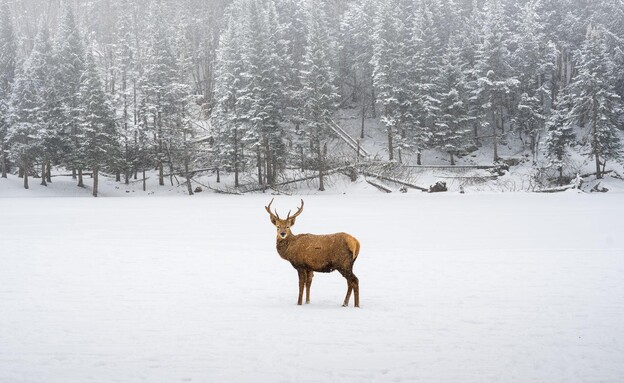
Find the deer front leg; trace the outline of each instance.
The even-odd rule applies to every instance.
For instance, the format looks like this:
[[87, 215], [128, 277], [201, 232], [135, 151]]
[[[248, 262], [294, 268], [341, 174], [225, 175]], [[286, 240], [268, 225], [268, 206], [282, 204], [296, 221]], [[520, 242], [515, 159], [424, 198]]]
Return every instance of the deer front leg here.
[[306, 279], [305, 283], [306, 289], [306, 304], [309, 304], [310, 302], [310, 289], [312, 281], [312, 279], [314, 275], [313, 271], [307, 271]]
[[299, 269], [298, 270], [299, 282], [299, 286], [298, 305], [302, 305], [302, 301], [304, 288], [306, 280], [307, 273], [305, 270]]

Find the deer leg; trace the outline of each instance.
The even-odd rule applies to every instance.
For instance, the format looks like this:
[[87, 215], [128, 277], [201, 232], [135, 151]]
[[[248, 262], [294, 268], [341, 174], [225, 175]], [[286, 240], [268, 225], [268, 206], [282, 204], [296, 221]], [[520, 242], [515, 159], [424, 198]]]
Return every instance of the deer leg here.
[[305, 287], [306, 285], [306, 304], [309, 304], [310, 302], [310, 289], [312, 281], [312, 279], [314, 275], [313, 271], [307, 271], [306, 280]]
[[342, 306], [344, 307], [348, 307], [349, 302], [352, 290], [352, 286], [351, 282], [347, 279], [347, 287], [348, 287], [346, 295], [344, 302]]
[[355, 277], [354, 276], [351, 271], [347, 271], [339, 270], [342, 276], [346, 279], [347, 283], [347, 291], [343, 305], [343, 307], [348, 307], [349, 302], [353, 288], [352, 277]]
[[360, 307], [359, 304], [359, 281], [357, 277], [353, 274], [352, 275], [352, 280], [351, 282], [353, 286], [352, 288], [354, 293], [354, 306], [358, 308]]
[[307, 273], [305, 270], [300, 270], [298, 269], [299, 282], [299, 286], [298, 305], [302, 305], [302, 302], [304, 287], [306, 281]]

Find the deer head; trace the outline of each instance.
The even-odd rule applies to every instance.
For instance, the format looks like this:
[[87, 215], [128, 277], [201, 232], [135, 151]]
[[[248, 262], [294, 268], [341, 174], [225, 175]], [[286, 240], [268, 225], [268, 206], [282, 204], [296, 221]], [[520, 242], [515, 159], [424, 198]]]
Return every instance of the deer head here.
[[293, 216], [290, 215], [290, 211], [285, 219], [281, 219], [277, 212], [274, 208], [275, 213], [271, 212], [270, 208], [273, 201], [273, 198], [267, 207], [265, 206], [266, 211], [270, 214], [271, 223], [275, 225], [277, 229], [277, 233], [278, 239], [285, 239], [292, 235], [291, 228], [295, 223], [296, 217], [300, 215], [303, 210], [304, 203], [301, 199], [301, 205]]

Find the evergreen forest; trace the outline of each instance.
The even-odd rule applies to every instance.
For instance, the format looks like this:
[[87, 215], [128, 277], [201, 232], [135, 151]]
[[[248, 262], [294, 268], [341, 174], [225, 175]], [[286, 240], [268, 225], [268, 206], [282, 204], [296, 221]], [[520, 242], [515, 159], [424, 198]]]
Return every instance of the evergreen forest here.
[[610, 164], [623, 163], [624, 98], [624, 0], [609, 0], [159, 0], [0, 0], [0, 163], [2, 175], [19, 174], [27, 189], [34, 176], [43, 185], [52, 181], [53, 171], [70, 173], [82, 187], [88, 173], [96, 197], [98, 176], [114, 177], [120, 184], [146, 178], [148, 172], [163, 186], [173, 175], [193, 193], [192, 180], [203, 172], [229, 177], [235, 189], [247, 183], [266, 189], [286, 180], [293, 168], [313, 172], [323, 191], [325, 178], [332, 169], [353, 167], [361, 151], [347, 157], [332, 150], [331, 142], [344, 139], [334, 116], [347, 108], [361, 118], [361, 137], [374, 128], [382, 151], [361, 161], [418, 165], [432, 164], [432, 152], [452, 166], [469, 153], [487, 152], [490, 164], [500, 162], [499, 146], [513, 142], [537, 171], [548, 171], [554, 184], [564, 184], [576, 175], [570, 159], [581, 156], [600, 179]]

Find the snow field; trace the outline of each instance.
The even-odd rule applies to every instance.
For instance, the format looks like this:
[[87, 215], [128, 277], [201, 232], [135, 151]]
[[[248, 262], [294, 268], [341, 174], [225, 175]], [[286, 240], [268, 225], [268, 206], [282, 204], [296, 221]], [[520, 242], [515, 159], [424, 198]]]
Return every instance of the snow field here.
[[[591, 195], [569, 192], [555, 195], [522, 194], [436, 195], [417, 194], [304, 196], [306, 207], [293, 229], [294, 233], [347, 231], [359, 239], [363, 247], [354, 268], [361, 285], [361, 309], [341, 307], [347, 284], [338, 273], [315, 274], [310, 305], [297, 306], [297, 274], [289, 263], [279, 258], [275, 249], [275, 232], [264, 209], [271, 195], [140, 198], [24, 198], [0, 199], [0, 382], [292, 382], [414, 382], [620, 382], [624, 376], [624, 246], [621, 234], [624, 194]], [[276, 196], [274, 205], [282, 215], [299, 205], [299, 197]]]

